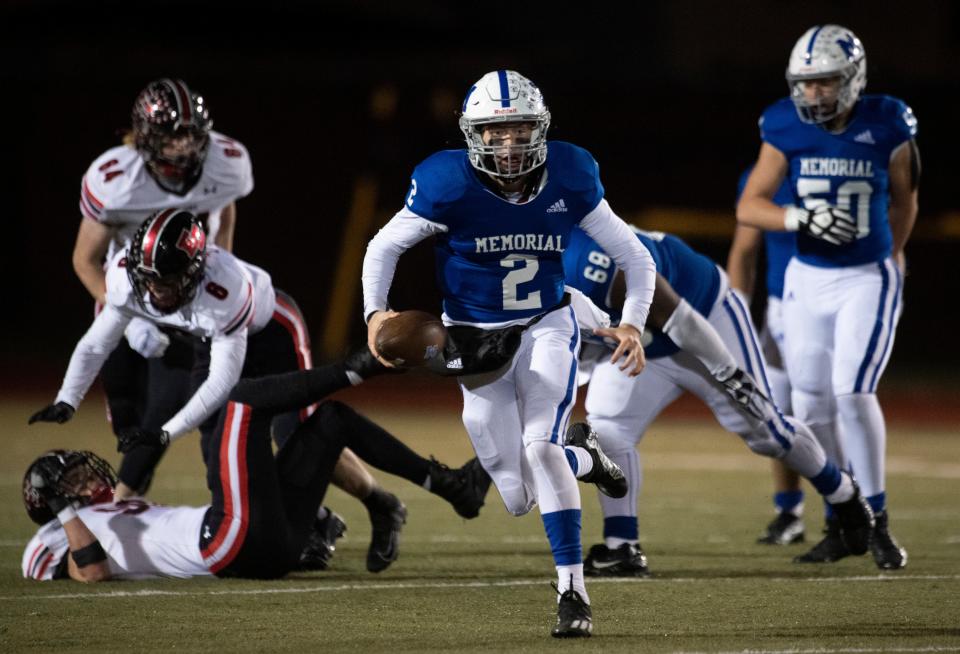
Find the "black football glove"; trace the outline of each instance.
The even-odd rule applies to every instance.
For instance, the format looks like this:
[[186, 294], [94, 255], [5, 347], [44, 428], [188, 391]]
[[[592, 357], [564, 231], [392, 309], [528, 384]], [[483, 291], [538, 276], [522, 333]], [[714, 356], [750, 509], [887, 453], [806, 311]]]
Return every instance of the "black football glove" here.
[[45, 456], [37, 461], [32, 467], [30, 473], [30, 483], [55, 515], [70, 504], [70, 500], [62, 493], [61, 484], [66, 468], [61, 456]]
[[68, 421], [73, 417], [75, 410], [72, 406], [65, 402], [58, 402], [48, 406], [33, 414], [28, 420], [28, 424], [32, 424], [36, 422], [55, 422], [61, 424]]
[[129, 427], [120, 430], [118, 434], [118, 442], [117, 451], [125, 454], [139, 446], [159, 448], [165, 448], [169, 444], [170, 438], [169, 433], [163, 430], [156, 430], [144, 429], [140, 427]]
[[766, 419], [767, 413], [772, 403], [758, 387], [756, 382], [749, 373], [738, 368], [726, 379], [719, 380], [725, 390], [735, 401], [741, 407], [754, 417], [760, 420]]
[[795, 229], [816, 238], [835, 245], [840, 245], [852, 242], [857, 238], [857, 226], [853, 218], [847, 211], [828, 205], [822, 205], [812, 209], [797, 209], [793, 215], [796, 219]]

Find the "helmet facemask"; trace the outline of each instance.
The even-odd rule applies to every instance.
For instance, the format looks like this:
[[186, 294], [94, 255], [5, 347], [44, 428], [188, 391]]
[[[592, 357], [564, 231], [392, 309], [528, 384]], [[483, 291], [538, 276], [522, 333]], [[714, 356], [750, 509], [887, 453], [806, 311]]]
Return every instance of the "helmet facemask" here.
[[117, 475], [107, 461], [90, 451], [60, 450], [51, 450], [35, 460], [27, 470], [23, 480], [23, 497], [25, 506], [31, 519], [38, 524], [44, 524], [56, 518], [30, 480], [31, 473], [39, 461], [49, 457], [58, 458], [58, 463], [65, 470], [57, 483], [57, 493], [76, 505], [85, 506], [113, 501], [114, 489], [117, 483]]
[[[827, 77], [821, 75], [815, 76], [794, 75], [788, 74], [787, 78], [792, 100], [800, 118], [804, 122], [812, 124], [824, 124], [845, 113], [855, 104], [858, 96], [853, 93], [852, 81], [856, 74], [856, 65], [846, 70], [839, 76], [834, 75]], [[816, 80], [827, 80], [838, 79], [838, 89], [830, 98], [819, 94], [813, 99], [808, 98], [805, 89], [807, 83]]]
[[[546, 135], [549, 125], [549, 113], [544, 117], [540, 117], [533, 120], [526, 120], [512, 116], [500, 121], [477, 122], [461, 117], [460, 126], [467, 140], [470, 161], [474, 168], [495, 177], [506, 180], [515, 179], [531, 172], [546, 161], [547, 151]], [[522, 124], [528, 137], [521, 137], [508, 144], [498, 141], [497, 133]], [[483, 139], [486, 131], [494, 133], [493, 139], [488, 142]]]
[[186, 194], [199, 181], [209, 144], [209, 132], [213, 123], [203, 97], [193, 92], [181, 80], [163, 79], [151, 83], [140, 94], [134, 104], [132, 115], [133, 134], [136, 146], [147, 165], [147, 169], [156, 182], [167, 191], [180, 195]]

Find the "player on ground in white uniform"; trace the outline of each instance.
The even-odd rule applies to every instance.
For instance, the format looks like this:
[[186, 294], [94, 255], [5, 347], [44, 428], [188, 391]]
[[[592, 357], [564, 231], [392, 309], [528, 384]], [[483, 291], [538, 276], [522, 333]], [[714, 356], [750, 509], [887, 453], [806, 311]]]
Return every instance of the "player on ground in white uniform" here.
[[[211, 455], [207, 462], [207, 482], [212, 494], [211, 504], [200, 507], [164, 507], [139, 499], [113, 502], [114, 474], [107, 463], [91, 453], [59, 450], [42, 455], [28, 468], [23, 485], [24, 502], [31, 519], [42, 526], [28, 544], [21, 559], [24, 577], [45, 580], [69, 577], [82, 581], [155, 577], [193, 577], [206, 575], [274, 578], [301, 567], [301, 554], [342, 447], [349, 445], [373, 465], [384, 464], [383, 470], [396, 474], [393, 455], [405, 447], [385, 431], [339, 402], [324, 401], [308, 419], [299, 424], [274, 459], [271, 446], [271, 424], [276, 414], [306, 407], [335, 391], [352, 385], [355, 375], [383, 372], [383, 366], [354, 368], [349, 359], [343, 363], [307, 370], [242, 380], [230, 393], [228, 404], [220, 410], [210, 443]], [[385, 566], [373, 542], [368, 553], [368, 565]], [[137, 429], [121, 442], [124, 447], [151, 434]], [[396, 539], [386, 545], [397, 549]]]
[[[600, 347], [590, 363], [595, 361], [586, 398], [587, 417], [608, 456], [626, 472], [629, 492], [624, 498], [599, 497], [604, 515], [604, 544], [593, 545], [584, 565], [587, 574], [602, 576], [641, 576], [647, 574], [647, 561], [638, 540], [637, 504], [642, 476], [637, 444], [655, 417], [686, 390], [703, 400], [724, 428], [740, 436], [754, 453], [778, 459], [810, 481], [834, 508], [841, 521], [843, 539], [856, 554], [866, 553], [873, 524], [869, 508], [850, 477], [829, 460], [811, 432], [800, 422], [783, 416], [771, 399], [765, 363], [747, 308], [730, 289], [725, 274], [714, 263], [676, 237], [662, 233], [635, 231], [656, 262], [658, 275], [644, 346], [649, 363], [637, 378], [624, 377], [606, 359], [607, 347]], [[563, 255], [567, 284], [583, 291], [617, 320], [622, 299], [622, 281], [612, 260], [596, 242], [581, 230], [575, 230]]]
[[[82, 179], [79, 205], [82, 217], [73, 253], [73, 263], [77, 275], [99, 305], [105, 304], [106, 274], [104, 264], [127, 244], [147, 217], [163, 209], [182, 208], [201, 216], [209, 240], [225, 250], [231, 250], [236, 217], [236, 201], [252, 192], [253, 181], [250, 157], [241, 143], [213, 130], [208, 102], [179, 79], [159, 79], [146, 86], [136, 98], [132, 112], [132, 127], [122, 145], [111, 148], [95, 159]], [[135, 317], [125, 331], [128, 345], [121, 343], [105, 364], [101, 375], [109, 404], [114, 431], [135, 426], [159, 428], [188, 401], [193, 344], [173, 339], [148, 320]], [[119, 497], [126, 497], [145, 489], [151, 479], [143, 474], [157, 465], [148, 452], [136, 451], [125, 457], [120, 467]], [[140, 478], [141, 486], [132, 489], [126, 482]]]
[[[796, 43], [788, 61], [787, 79], [792, 95], [773, 104], [763, 114], [760, 125], [763, 144], [737, 208], [738, 221], [764, 230], [797, 231], [797, 255], [788, 265], [783, 293], [784, 343], [795, 415], [810, 426], [831, 458], [841, 466], [850, 465], [878, 518], [870, 550], [881, 569], [897, 569], [906, 566], [906, 554], [889, 533], [885, 491], [885, 422], [875, 391], [890, 355], [901, 306], [904, 248], [916, 219], [920, 165], [916, 142], [917, 122], [908, 105], [888, 95], [860, 95], [866, 83], [866, 56], [860, 40], [850, 31], [834, 24], [810, 28]], [[797, 562], [829, 562], [847, 556], [828, 506], [826, 537]], [[785, 209], [771, 201], [784, 179], [789, 179], [798, 206]]]
[[[217, 412], [241, 376], [254, 377], [303, 368], [306, 327], [294, 302], [273, 287], [269, 273], [213, 246], [206, 247], [203, 227], [192, 213], [169, 208], [146, 220], [128, 248], [121, 249], [110, 262], [107, 273], [107, 304], [76, 348], [55, 403], [36, 413], [30, 420], [65, 422], [71, 418], [107, 356], [117, 346], [129, 322], [136, 317], [210, 341], [210, 356], [206, 379], [195, 379], [195, 392], [186, 405], [160, 428], [134, 426], [121, 430], [121, 440], [134, 430], [154, 435], [157, 442], [135, 445], [152, 453], [164, 450], [169, 442], [196, 428], [201, 428], [203, 460], [209, 464], [210, 445]], [[490, 480], [473, 461], [459, 470], [450, 470], [438, 462], [425, 460], [404, 447], [392, 449], [392, 471], [449, 500], [460, 514], [467, 518], [477, 515]], [[355, 494], [370, 512], [377, 562], [367, 562], [372, 571], [382, 570], [397, 557], [396, 541], [407, 511], [402, 503], [367, 474], [368, 481], [355, 484]], [[275, 416], [289, 434], [310, 411], [299, 409]]]
[[364, 308], [371, 350], [376, 354], [375, 336], [379, 327], [394, 314], [388, 310], [388, 294], [399, 255], [418, 242], [435, 235], [437, 276], [443, 296], [444, 323], [458, 327], [466, 351], [523, 330], [504, 354], [500, 368], [480, 375], [463, 368], [459, 379], [464, 398], [463, 420], [477, 455], [493, 479], [510, 514], [523, 515], [538, 503], [557, 568], [560, 599], [554, 637], [589, 636], [592, 628], [589, 600], [584, 586], [580, 529], [580, 498], [576, 478], [593, 479], [615, 495], [625, 493], [621, 475], [583, 431], [570, 429], [577, 446], [564, 448], [566, 427], [575, 399], [580, 334], [576, 316], [564, 289], [561, 255], [576, 224], [584, 228], [607, 248], [626, 271], [627, 299], [621, 326], [596, 331], [619, 342], [612, 359], [621, 362], [622, 374], [638, 374], [644, 362], [640, 338], [652, 295], [655, 272], [651, 257], [605, 201], [596, 163], [587, 151], [568, 143], [546, 140], [550, 117], [538, 87], [516, 72], [500, 70], [484, 75], [465, 95], [460, 126], [467, 140], [467, 149], [440, 151], [415, 168], [405, 205], [370, 242], [363, 267]]
[[[727, 270], [731, 287], [742, 295], [747, 307], [754, 293], [760, 250], [764, 250], [766, 263], [765, 285], [767, 292], [764, 323], [760, 333], [761, 344], [767, 364], [767, 375], [774, 401], [786, 415], [792, 415], [791, 387], [784, 363], [782, 304], [783, 281], [787, 264], [796, 252], [796, 238], [793, 232], [766, 232], [744, 225], [737, 225], [728, 255]], [[799, 475], [785, 466], [779, 459], [771, 461], [774, 484], [774, 505], [776, 516], [767, 526], [764, 533], [757, 539], [758, 543], [783, 545], [805, 542], [803, 519], [804, 497]], [[775, 203], [784, 207], [793, 204], [793, 196], [789, 183], [784, 181], [774, 198]], [[740, 177], [737, 194], [738, 201], [749, 174], [749, 168]]]

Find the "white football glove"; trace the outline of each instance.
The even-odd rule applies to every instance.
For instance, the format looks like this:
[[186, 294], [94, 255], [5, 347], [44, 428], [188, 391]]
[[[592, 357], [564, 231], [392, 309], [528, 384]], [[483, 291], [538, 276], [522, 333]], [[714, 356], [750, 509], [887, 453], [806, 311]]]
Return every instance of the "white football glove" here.
[[853, 218], [847, 211], [828, 205], [821, 205], [813, 209], [807, 209], [796, 207], [788, 207], [786, 211], [784, 226], [787, 231], [800, 231], [835, 245], [842, 245], [854, 241], [857, 237], [857, 226]]
[[133, 318], [125, 330], [125, 336], [131, 348], [145, 358], [157, 358], [162, 357], [170, 343], [169, 337], [165, 334], [153, 323], [142, 318]]

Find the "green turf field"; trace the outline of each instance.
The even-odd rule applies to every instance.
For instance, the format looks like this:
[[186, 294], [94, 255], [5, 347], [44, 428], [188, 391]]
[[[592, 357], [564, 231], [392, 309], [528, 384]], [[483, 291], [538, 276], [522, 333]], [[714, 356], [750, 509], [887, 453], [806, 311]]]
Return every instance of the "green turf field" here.
[[[893, 531], [910, 553], [908, 568], [881, 574], [868, 556], [821, 567], [800, 567], [789, 562], [803, 547], [775, 548], [753, 544], [770, 514], [768, 464], [710, 422], [670, 420], [657, 424], [640, 448], [646, 467], [640, 514], [642, 541], [656, 577], [648, 580], [588, 582], [595, 615], [595, 636], [587, 642], [556, 642], [547, 635], [555, 616], [552, 563], [537, 512], [519, 519], [506, 514], [494, 489], [478, 520], [462, 521], [444, 502], [400, 480], [380, 475], [383, 485], [400, 495], [410, 508], [400, 559], [386, 572], [373, 576], [363, 569], [369, 528], [362, 505], [333, 490], [326, 503], [343, 515], [350, 529], [338, 548], [331, 571], [297, 575], [275, 582], [216, 580], [113, 582], [90, 587], [73, 582], [34, 582], [21, 579], [19, 557], [34, 528], [22, 509], [19, 484], [26, 465], [46, 447], [69, 446], [94, 449], [117, 462], [96, 395], [69, 425], [24, 425], [34, 404], [0, 400], [4, 445], [0, 468], [0, 652], [132, 652], [148, 650], [207, 651], [552, 651], [562, 650], [656, 652], [774, 651], [803, 653], [960, 651], [960, 428], [892, 426], [889, 441], [889, 492]], [[448, 407], [431, 414], [376, 410], [367, 401], [357, 405], [420, 452], [459, 466], [471, 454], [456, 411]], [[152, 498], [170, 504], [207, 502], [196, 437], [177, 443], [160, 468]], [[601, 519], [592, 488], [584, 487], [584, 545], [599, 541]], [[812, 498], [807, 504], [808, 539], [816, 538], [822, 510]]]

